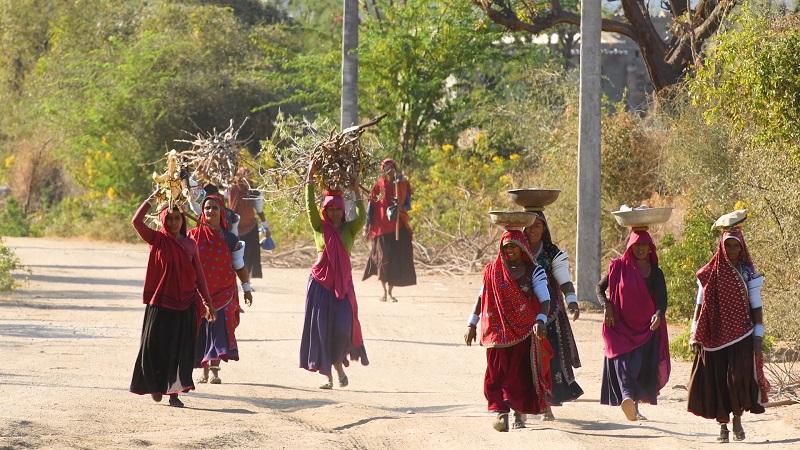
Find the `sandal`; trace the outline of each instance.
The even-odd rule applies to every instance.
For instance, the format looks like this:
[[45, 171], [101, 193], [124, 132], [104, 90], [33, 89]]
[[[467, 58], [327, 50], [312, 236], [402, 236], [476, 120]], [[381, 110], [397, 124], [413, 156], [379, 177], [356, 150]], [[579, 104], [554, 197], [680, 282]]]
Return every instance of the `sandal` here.
[[648, 419], [640, 413], [638, 412], [637, 411], [635, 416], [637, 421], [647, 421]]
[[379, 298], [379, 301], [382, 302], [386, 302], [387, 300], [387, 295], [385, 294]]
[[630, 421], [637, 421], [636, 414], [636, 406], [634, 400], [629, 397], [623, 400], [620, 406], [626, 417]]
[[348, 377], [345, 373], [343, 376], [339, 377], [339, 386], [342, 387], [347, 387], [349, 383]]
[[509, 432], [509, 426], [508, 413], [498, 413], [496, 417], [493, 422], [493, 427], [496, 431], [503, 432]]
[[331, 381], [329, 381], [319, 386], [319, 389], [327, 390], [331, 390], [333, 389], [333, 385]]
[[720, 435], [716, 438], [716, 442], [719, 443], [728, 443], [729, 441], [729, 430], [725, 429], [720, 429]]
[[183, 402], [179, 399], [177, 395], [171, 395], [169, 401], [169, 406], [182, 408], [184, 406]]
[[555, 419], [553, 413], [552, 415], [552, 411], [548, 410], [541, 414], [541, 421], [554, 421]]
[[738, 431], [734, 429], [733, 432], [733, 440], [736, 441], [744, 441], [746, 436], [743, 427], [742, 429]]
[[398, 302], [398, 299], [391, 295], [388, 297], [390, 298], [392, 302]]
[[221, 370], [219, 366], [209, 366], [209, 370], [211, 370], [212, 371], [211, 376], [209, 380], [209, 384], [221, 384], [221, 379], [218, 375], [218, 371]]
[[514, 412], [514, 421], [512, 425], [513, 430], [514, 429], [519, 429], [526, 428], [524, 417], [523, 419], [524, 414], [516, 412]]

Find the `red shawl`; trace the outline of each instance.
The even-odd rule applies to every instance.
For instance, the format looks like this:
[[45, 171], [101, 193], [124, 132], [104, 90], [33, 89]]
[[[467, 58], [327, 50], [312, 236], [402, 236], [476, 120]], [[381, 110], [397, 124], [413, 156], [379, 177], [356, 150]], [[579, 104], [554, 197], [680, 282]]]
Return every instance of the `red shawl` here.
[[724, 243], [727, 238], [736, 238], [741, 245], [740, 261], [752, 266], [752, 262], [739, 226], [726, 232], [721, 236], [717, 250], [711, 260], [695, 274], [703, 287], [703, 300], [695, 331], [694, 340], [707, 349], [715, 350], [739, 341], [751, 333], [753, 326], [750, 311], [747, 286], [737, 270], [728, 259], [725, 249]]
[[481, 344], [485, 347], [509, 347], [524, 340], [532, 333], [536, 318], [540, 311], [540, 305], [537, 297], [528, 298], [508, 272], [506, 258], [502, 248], [504, 244], [509, 243], [515, 244], [522, 248], [522, 258], [529, 263], [533, 262], [527, 239], [521, 231], [515, 230], [509, 230], [502, 233], [500, 251], [496, 260], [485, 267], [483, 277], [483, 287], [481, 303]]
[[[324, 249], [318, 260], [312, 267], [311, 276], [323, 286], [334, 293], [337, 299], [343, 300], [347, 298], [351, 304], [353, 317], [352, 343], [354, 352], [358, 352], [363, 346], [363, 340], [360, 323], [358, 319], [358, 308], [354, 288], [350, 256], [343, 244], [339, 232], [331, 223], [327, 213], [327, 206], [338, 206], [344, 211], [344, 201], [339, 193], [326, 192], [322, 205], [322, 223], [324, 242]], [[351, 352], [351, 359], [356, 360], [362, 356], [358, 353]], [[365, 363], [366, 359], [361, 362]]]
[[[693, 340], [701, 344], [704, 349], [714, 351], [740, 341], [752, 332], [754, 325], [751, 317], [747, 286], [739, 272], [728, 259], [724, 243], [729, 237], [738, 240], [741, 246], [739, 261], [753, 268], [752, 260], [741, 227], [735, 227], [723, 233], [719, 241], [718, 248], [711, 260], [696, 273], [703, 289], [703, 299]], [[756, 374], [761, 393], [761, 401], [766, 401], [770, 385], [764, 374], [763, 367], [763, 354], [755, 357]]]
[[[196, 272], [192, 262], [192, 247], [195, 247], [193, 242], [183, 238], [185, 246], [169, 233], [164, 222], [170, 209], [166, 208], [160, 212], [161, 229], [154, 233], [154, 238], [150, 248], [150, 252], [144, 284], [143, 303], [175, 310], [185, 310], [190, 304], [198, 299], [196, 294], [197, 286]], [[182, 214], [183, 221], [179, 234], [186, 236], [186, 217]]]
[[[645, 281], [638, 268], [632, 249], [633, 243], [648, 243], [651, 248], [649, 259], [652, 267], [657, 267], [658, 259], [655, 246], [651, 236], [645, 231], [634, 231], [630, 235], [625, 252], [622, 257], [611, 261], [608, 271], [609, 300], [613, 305], [615, 322], [613, 326], [602, 325], [602, 334], [605, 346], [605, 357], [612, 358], [630, 352], [643, 345], [652, 337], [654, 331], [650, 329], [651, 320], [656, 310], [656, 306], [648, 291]], [[666, 325], [663, 320], [658, 330], [666, 331]], [[667, 339], [662, 339], [662, 345], [667, 343]]]
[[[388, 207], [396, 203], [391, 199], [396, 197], [399, 211], [399, 219], [401, 223], [408, 231], [410, 236], [412, 233], [409, 223], [409, 217], [408, 212], [403, 209], [403, 205], [408, 194], [413, 194], [413, 190], [408, 180], [403, 179], [398, 182], [397, 188], [397, 193], [395, 193], [395, 183], [381, 176], [373, 186], [369, 198], [372, 211], [368, 229], [368, 238], [371, 239], [384, 234], [395, 233], [397, 222], [389, 220], [387, 214]], [[397, 166], [393, 159], [387, 158], [382, 162], [381, 169], [384, 169], [388, 165], [394, 165], [396, 170]]]
[[[228, 336], [228, 349], [234, 349], [238, 348], [234, 332], [240, 321], [240, 311], [237, 286], [237, 275], [233, 268], [231, 252], [225, 240], [224, 235], [208, 226], [199, 224], [189, 232], [189, 237], [197, 243], [201, 263], [211, 297], [212, 306], [218, 313], [222, 312], [226, 316], [225, 325]], [[208, 201], [216, 201], [220, 208], [219, 213], [221, 228], [227, 230], [223, 200], [215, 195], [206, 196], [201, 205], [201, 212]], [[209, 223], [203, 211], [200, 217], [200, 222]], [[230, 306], [229, 308], [222, 310], [226, 306]]]

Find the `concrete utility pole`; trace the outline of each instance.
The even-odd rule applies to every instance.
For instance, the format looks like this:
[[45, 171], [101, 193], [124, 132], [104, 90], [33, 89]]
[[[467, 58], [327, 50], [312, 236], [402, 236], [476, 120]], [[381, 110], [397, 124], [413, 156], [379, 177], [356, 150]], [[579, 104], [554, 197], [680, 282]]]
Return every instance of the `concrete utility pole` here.
[[358, 12], [358, 0], [344, 0], [343, 27], [341, 106], [340, 130], [358, 124], [358, 57], [357, 53], [358, 41], [358, 27], [359, 23]]
[[[358, 57], [357, 53], [359, 20], [358, 13], [358, 0], [343, 0], [343, 10], [342, 80], [341, 86], [340, 119], [340, 131], [359, 123], [358, 114]], [[348, 221], [356, 219], [355, 195], [348, 190], [345, 196], [345, 216]]]
[[579, 300], [596, 302], [595, 287], [600, 277], [601, 233], [601, 64], [600, 44], [601, 36], [601, 0], [581, 0], [580, 85], [578, 175], [576, 270], [577, 295]]

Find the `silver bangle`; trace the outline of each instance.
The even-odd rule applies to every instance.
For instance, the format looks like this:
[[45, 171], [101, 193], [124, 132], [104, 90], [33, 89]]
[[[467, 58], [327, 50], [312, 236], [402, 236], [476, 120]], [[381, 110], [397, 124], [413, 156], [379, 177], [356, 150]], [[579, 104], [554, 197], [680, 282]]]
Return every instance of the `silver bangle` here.
[[755, 337], [763, 338], [764, 334], [764, 328], [763, 324], [756, 324], [754, 327], [753, 333]]
[[480, 319], [480, 316], [476, 314], [471, 314], [469, 319], [468, 320], [468, 326], [476, 326], [478, 323]]
[[247, 293], [252, 291], [251, 284], [250, 282], [242, 282], [241, 285], [243, 292]]
[[544, 314], [541, 313], [536, 316], [536, 321], [540, 321], [544, 323], [548, 322], [547, 321], [547, 316]]

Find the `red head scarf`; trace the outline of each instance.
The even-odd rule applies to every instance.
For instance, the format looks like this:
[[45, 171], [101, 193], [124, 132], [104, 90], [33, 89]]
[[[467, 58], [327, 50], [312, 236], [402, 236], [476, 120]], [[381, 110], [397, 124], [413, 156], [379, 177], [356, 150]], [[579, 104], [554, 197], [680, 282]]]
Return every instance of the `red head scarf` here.
[[394, 160], [390, 158], [387, 158], [382, 161], [381, 166], [381, 171], [385, 170], [387, 166], [394, 166], [395, 170], [399, 168]]
[[719, 241], [718, 248], [711, 260], [695, 274], [703, 287], [703, 299], [694, 339], [706, 349], [717, 349], [731, 343], [736, 342], [748, 334], [753, 328], [750, 311], [747, 286], [738, 271], [728, 259], [725, 249], [725, 240], [732, 238], [738, 240], [741, 245], [740, 261], [752, 267], [752, 261], [740, 227], [736, 227], [724, 232]]
[[648, 256], [652, 266], [658, 266], [656, 249], [651, 236], [645, 231], [634, 231], [630, 235], [625, 252], [622, 257], [612, 260], [608, 270], [609, 292], [609, 301], [613, 304], [615, 320], [614, 326], [602, 325], [602, 333], [605, 344], [605, 356], [611, 358], [629, 352], [646, 343], [654, 332], [650, 328], [651, 320], [655, 310], [655, 304], [650, 295], [644, 280], [638, 268], [632, 248], [634, 243], [646, 243], [650, 245], [651, 250]]
[[[151, 247], [144, 286], [143, 302], [156, 306], [161, 306], [178, 310], [186, 309], [194, 300], [193, 294], [196, 290], [196, 273], [192, 263], [190, 254], [166, 228], [166, 217], [170, 211], [167, 207], [160, 212], [161, 228], [156, 234]], [[186, 236], [186, 217], [181, 213], [182, 223], [179, 234]]]
[[[311, 276], [329, 291], [333, 291], [337, 299], [342, 300], [347, 298], [351, 305], [353, 316], [353, 325], [352, 342], [354, 352], [362, 351], [363, 347], [363, 340], [360, 323], [358, 319], [358, 307], [355, 294], [352, 276], [352, 269], [350, 257], [343, 243], [339, 232], [329, 219], [327, 209], [332, 206], [339, 206], [344, 212], [344, 202], [340, 192], [326, 191], [322, 204], [322, 212], [321, 216], [324, 242], [324, 249], [319, 258], [312, 268]], [[363, 358], [362, 363], [367, 364], [366, 354], [356, 353], [351, 352], [351, 359]]]
[[526, 238], [520, 230], [507, 230], [502, 234], [499, 254], [495, 261], [487, 265], [484, 270], [482, 299], [481, 344], [486, 347], [505, 347], [513, 345], [524, 340], [531, 334], [540, 306], [537, 298], [528, 298], [508, 272], [506, 257], [502, 247], [507, 244], [515, 244], [522, 249], [522, 258], [529, 263], [533, 260]]
[[[189, 237], [197, 242], [201, 262], [210, 294], [213, 307], [219, 310], [233, 300], [238, 300], [238, 294], [236, 286], [236, 275], [232, 265], [232, 255], [223, 234], [209, 226], [199, 224], [189, 232]], [[227, 225], [221, 197], [214, 195], [209, 195], [202, 201], [203, 208], [208, 201], [216, 201], [220, 208], [220, 228], [227, 229]], [[203, 211], [200, 217], [201, 222], [209, 223]]]
[[227, 223], [225, 204], [223, 198], [216, 194], [206, 195], [201, 204], [201, 210], [200, 221], [204, 223], [209, 223], [205, 215], [204, 211], [204, 207], [207, 202], [211, 200], [215, 201], [218, 205], [220, 210], [219, 215], [220, 227], [226, 230], [229, 230], [229, 226]]

